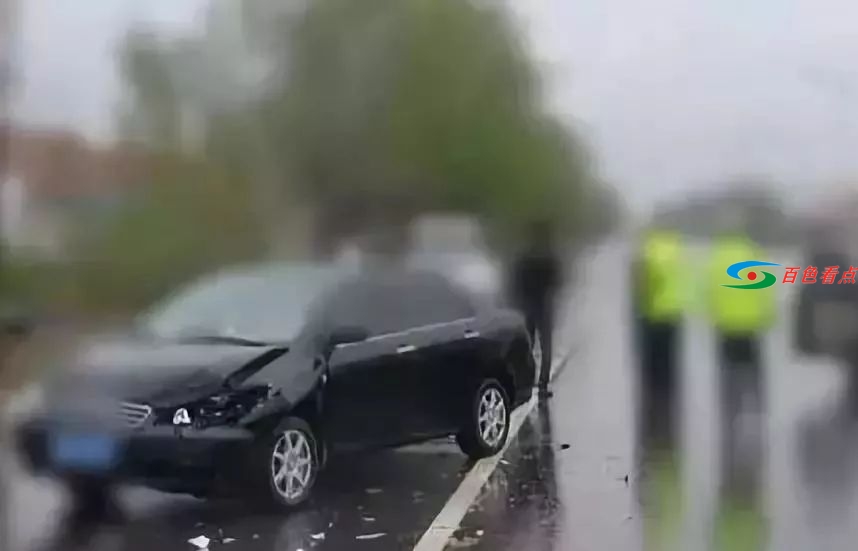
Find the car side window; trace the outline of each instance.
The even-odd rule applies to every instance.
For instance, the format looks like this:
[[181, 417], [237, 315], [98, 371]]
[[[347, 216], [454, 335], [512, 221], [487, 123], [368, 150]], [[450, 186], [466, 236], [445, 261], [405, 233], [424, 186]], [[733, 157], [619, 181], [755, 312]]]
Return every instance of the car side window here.
[[359, 326], [367, 329], [371, 336], [376, 336], [404, 331], [416, 327], [448, 322], [473, 316], [474, 308], [467, 295], [457, 290], [441, 276], [434, 274], [415, 274], [369, 278], [349, 282], [338, 289], [329, 302], [325, 316], [329, 326]]
[[409, 308], [407, 315], [410, 326], [422, 326], [449, 322], [474, 316], [475, 310], [469, 296], [452, 285], [442, 276], [435, 274], [419, 274], [410, 279], [405, 287], [405, 296], [401, 302], [408, 302]]
[[367, 329], [372, 337], [402, 331], [407, 328], [406, 322], [403, 318], [401, 305], [397, 305], [394, 299], [396, 292], [393, 284], [383, 279], [374, 280], [362, 279], [347, 283], [337, 290], [331, 298], [325, 311], [327, 326], [357, 326]]

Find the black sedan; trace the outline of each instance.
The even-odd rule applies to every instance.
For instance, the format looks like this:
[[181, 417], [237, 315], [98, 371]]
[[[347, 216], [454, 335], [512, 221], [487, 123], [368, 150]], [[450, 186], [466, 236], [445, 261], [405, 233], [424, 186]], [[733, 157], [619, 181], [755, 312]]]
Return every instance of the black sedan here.
[[66, 480], [77, 499], [105, 496], [115, 483], [130, 483], [199, 496], [251, 494], [254, 499], [287, 507], [307, 501], [319, 471], [335, 454], [401, 445], [454, 434], [462, 451], [473, 459], [497, 454], [505, 444], [512, 410], [529, 399], [536, 372], [522, 318], [516, 313], [479, 302], [438, 274], [405, 270], [350, 274], [314, 265], [279, 265], [230, 270], [203, 278], [145, 315], [128, 335], [91, 343], [45, 386], [45, 405], [19, 426], [18, 444], [33, 470]]

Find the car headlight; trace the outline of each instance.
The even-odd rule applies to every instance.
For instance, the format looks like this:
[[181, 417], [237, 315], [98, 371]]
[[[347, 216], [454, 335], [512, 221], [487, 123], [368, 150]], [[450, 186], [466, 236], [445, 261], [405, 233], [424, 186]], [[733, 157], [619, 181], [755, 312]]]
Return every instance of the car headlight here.
[[266, 386], [223, 391], [192, 403], [182, 405], [178, 407], [161, 409], [157, 413], [156, 424], [170, 424], [177, 427], [190, 426], [201, 428], [233, 424], [249, 413], [268, 398], [271, 390]]
[[173, 416], [173, 425], [178, 426], [182, 426], [191, 425], [192, 421], [189, 411], [185, 408], [180, 408], [176, 410]]

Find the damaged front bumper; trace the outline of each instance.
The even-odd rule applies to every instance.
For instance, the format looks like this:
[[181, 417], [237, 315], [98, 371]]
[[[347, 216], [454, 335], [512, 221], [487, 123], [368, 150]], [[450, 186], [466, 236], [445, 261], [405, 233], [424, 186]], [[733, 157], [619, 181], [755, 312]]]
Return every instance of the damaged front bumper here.
[[232, 478], [243, 471], [242, 467], [254, 440], [254, 434], [248, 430], [236, 427], [210, 427], [201, 429], [192, 427], [176, 427], [151, 423], [133, 430], [121, 429], [100, 424], [83, 424], [59, 420], [37, 419], [23, 424], [17, 429], [16, 438], [19, 451], [35, 474], [58, 476], [62, 478], [77, 477], [97, 478], [108, 482], [138, 484], [168, 491], [195, 492], [219, 479]]

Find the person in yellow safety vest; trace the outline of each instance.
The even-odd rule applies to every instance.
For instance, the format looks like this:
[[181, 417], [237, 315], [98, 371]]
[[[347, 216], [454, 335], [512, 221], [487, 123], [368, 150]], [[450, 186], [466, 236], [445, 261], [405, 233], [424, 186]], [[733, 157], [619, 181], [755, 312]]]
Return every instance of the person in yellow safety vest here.
[[[754, 340], [769, 329], [775, 321], [777, 306], [776, 295], [777, 285], [758, 289], [741, 289], [723, 286], [748, 283], [748, 273], [755, 272], [755, 282], [761, 282], [763, 277], [761, 271], [773, 271], [765, 266], [743, 269], [739, 276], [745, 275], [744, 281], [735, 280], [727, 272], [727, 268], [736, 263], [747, 261], [758, 261], [767, 262], [765, 252], [749, 237], [736, 233], [729, 233], [721, 236], [715, 241], [708, 269], [710, 284], [708, 288], [708, 313], [713, 326], [721, 337], [722, 352], [738, 345], [735, 341], [742, 341], [742, 346], [747, 346], [749, 340]], [[749, 360], [739, 359], [744, 362]]]
[[[717, 537], [722, 548], [760, 550], [763, 545], [763, 517], [759, 511], [762, 486], [762, 463], [764, 435], [764, 404], [762, 339], [777, 319], [777, 284], [764, 288], [745, 289], [725, 286], [766, 281], [765, 272], [774, 272], [776, 267], [749, 267], [739, 272], [743, 282], [728, 275], [727, 268], [734, 264], [747, 261], [769, 261], [763, 249], [748, 236], [738, 232], [726, 232], [715, 239], [707, 269], [708, 284], [706, 301], [709, 319], [716, 333], [720, 380], [721, 436], [721, 493], [722, 507], [719, 517]], [[743, 547], [734, 547], [736, 534], [742, 534]]]
[[638, 396], [635, 459], [640, 475], [636, 477], [635, 488], [643, 507], [645, 550], [672, 551], [678, 532], [678, 518], [682, 509], [679, 498], [678, 462], [675, 456], [678, 450], [675, 425], [677, 398], [679, 339], [686, 306], [685, 280], [687, 269], [684, 263], [683, 240], [678, 232], [654, 227], [644, 235], [632, 272], [634, 323], [636, 328], [639, 363]]
[[675, 392], [679, 333], [685, 310], [685, 292], [684, 281], [686, 269], [683, 260], [682, 238], [677, 232], [661, 229], [652, 229], [645, 235], [633, 273], [635, 316], [640, 364], [639, 397], [640, 419], [643, 423], [640, 434], [648, 439], [654, 438], [667, 445], [671, 443], [674, 400]]

